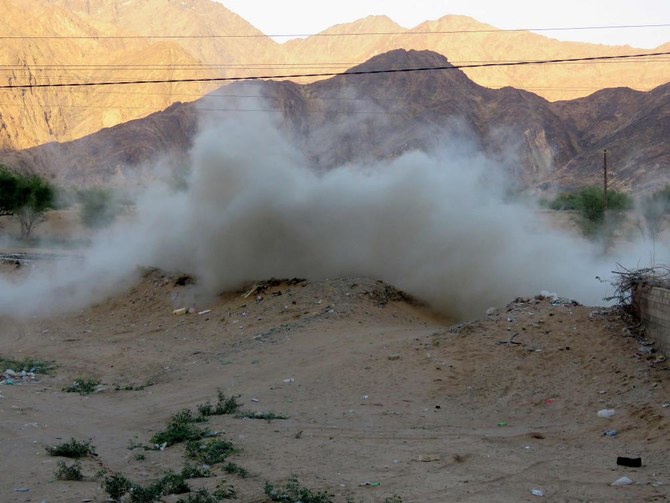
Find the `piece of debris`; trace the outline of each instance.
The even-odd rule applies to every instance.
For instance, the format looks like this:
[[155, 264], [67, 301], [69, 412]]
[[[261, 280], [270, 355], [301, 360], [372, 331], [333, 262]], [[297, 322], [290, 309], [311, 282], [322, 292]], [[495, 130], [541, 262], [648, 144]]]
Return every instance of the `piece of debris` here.
[[388, 360], [395, 361], [393, 360], [398, 360], [400, 359], [400, 355], [398, 354], [392, 354], [388, 356]]
[[365, 486], [378, 487], [382, 485], [380, 484], [382, 483], [378, 482], [365, 481], [360, 484], [360, 486]]
[[180, 308], [173, 310], [172, 314], [175, 315], [183, 315], [187, 314], [187, 308], [185, 307], [181, 307], [183, 308]]
[[610, 418], [614, 416], [615, 414], [615, 410], [613, 409], [603, 409], [598, 411], [597, 416], [603, 418]]
[[544, 492], [542, 489], [537, 489], [535, 488], [530, 490], [531, 494], [535, 496], [542, 497], [543, 497], [545, 493]]
[[610, 485], [615, 486], [624, 486], [633, 484], [633, 480], [626, 476], [623, 476], [616, 480]]
[[435, 454], [427, 454], [425, 455], [419, 455], [411, 459], [412, 462], [422, 462], [424, 463], [440, 461], [440, 456]]
[[196, 314], [200, 315], [204, 315], [212, 312], [211, 311], [210, 309], [207, 309], [205, 310], [200, 311]]
[[289, 384], [293, 384], [295, 382], [294, 379], [295, 378], [286, 378], [288, 379], [284, 379], [283, 382]]
[[616, 430], [608, 430], [604, 432], [603, 432], [602, 436], [612, 437], [616, 437], [618, 433], [618, 431]]
[[623, 457], [617, 457], [617, 465], [621, 466], [634, 467], [641, 467], [642, 465], [641, 458], [639, 457], [635, 458]]

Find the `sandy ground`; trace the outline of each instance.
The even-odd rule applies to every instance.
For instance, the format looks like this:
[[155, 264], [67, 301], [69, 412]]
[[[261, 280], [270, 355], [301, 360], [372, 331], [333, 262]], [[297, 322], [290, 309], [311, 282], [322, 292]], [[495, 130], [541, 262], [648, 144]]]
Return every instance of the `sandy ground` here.
[[[634, 501], [667, 501], [670, 497], [669, 425], [670, 377], [668, 364], [628, 334], [617, 312], [540, 299], [516, 301], [479, 320], [457, 324], [403, 298], [390, 286], [369, 279], [344, 279], [315, 282], [285, 282], [242, 296], [247, 290], [198, 301], [192, 285], [175, 285], [177, 276], [151, 271], [130, 291], [78, 313], [42, 320], [0, 319], [0, 357], [52, 359], [58, 365], [51, 376], [38, 376], [37, 382], [0, 386], [0, 502], [105, 502], [107, 495], [94, 477], [97, 471], [120, 472], [137, 482], [149, 483], [168, 469], [181, 470], [184, 448], [179, 444], [160, 451], [146, 451], [142, 461], [128, 447], [131, 442], [147, 442], [178, 410], [215, 400], [218, 388], [228, 395], [239, 394], [245, 410], [283, 414], [289, 419], [271, 421], [215, 416], [206, 424], [242, 450], [231, 459], [252, 473], [246, 480], [213, 467], [215, 478], [190, 480], [191, 486], [213, 488], [224, 479], [236, 488], [239, 501], [262, 502], [264, 481], [283, 483], [294, 473], [305, 487], [332, 492], [335, 501], [381, 502], [395, 493], [405, 502]], [[57, 458], [47, 455], [45, 447], [72, 438], [91, 441], [99, 456], [83, 460], [84, 482], [55, 480]], [[93, 377], [103, 382], [96, 393], [85, 395], [61, 391], [77, 377]], [[616, 465], [617, 456], [642, 457], [642, 468], [628, 468]], [[174, 308], [193, 304], [208, 314], [172, 315]], [[625, 474], [635, 483], [615, 488], [611, 483]], [[614, 418], [600, 418], [598, 410], [615, 408]], [[0, 274], [21, 275], [5, 264]], [[606, 430], [618, 430], [617, 437], [602, 436]], [[532, 496], [531, 489], [542, 489], [544, 496]], [[178, 496], [166, 496], [164, 501], [175, 502]]]

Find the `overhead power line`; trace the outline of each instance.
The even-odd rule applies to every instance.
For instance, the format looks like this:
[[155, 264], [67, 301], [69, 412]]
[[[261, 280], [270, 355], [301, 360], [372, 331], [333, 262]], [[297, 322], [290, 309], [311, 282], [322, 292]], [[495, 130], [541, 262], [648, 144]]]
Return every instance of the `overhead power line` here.
[[214, 82], [225, 82], [304, 78], [383, 74], [451, 70], [470, 68], [480, 68], [533, 65], [560, 64], [582, 62], [591, 62], [654, 57], [670, 55], [670, 51], [663, 52], [622, 55], [600, 56], [539, 60], [466, 64], [460, 65], [445, 65], [425, 67], [371, 70], [350, 70], [343, 72], [304, 73], [296, 74], [251, 76], [227, 77], [190, 78], [154, 79], [138, 80], [86, 82], [13, 84], [0, 85], [0, 89], [23, 89], [73, 87], [90, 87], [120, 85], [159, 84], [165, 83]]
[[220, 34], [198, 35], [71, 35], [12, 35], [0, 36], [0, 39], [21, 39], [28, 40], [51, 39], [78, 39], [93, 40], [98, 39], [102, 40], [109, 39], [233, 39], [256, 38], [293, 38], [316, 37], [353, 37], [383, 35], [429, 35], [493, 33], [544, 32], [573, 31], [602, 30], [637, 29], [645, 29], [670, 27], [670, 22], [661, 24], [623, 25], [612, 25], [565, 27], [549, 27], [502, 29], [494, 28], [467, 30], [415, 30], [343, 33], [329, 33], [325, 32], [317, 33], [271, 34]]

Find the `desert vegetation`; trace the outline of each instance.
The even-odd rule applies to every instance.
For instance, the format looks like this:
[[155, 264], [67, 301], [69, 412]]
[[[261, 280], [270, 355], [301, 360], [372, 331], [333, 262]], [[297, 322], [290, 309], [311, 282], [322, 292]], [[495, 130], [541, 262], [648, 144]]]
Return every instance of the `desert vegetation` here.
[[0, 163], [0, 216], [13, 216], [17, 218], [20, 224], [22, 237], [29, 238], [34, 228], [44, 217], [45, 212], [55, 206], [55, 191], [51, 184], [44, 179], [34, 174], [26, 174], [14, 172]]

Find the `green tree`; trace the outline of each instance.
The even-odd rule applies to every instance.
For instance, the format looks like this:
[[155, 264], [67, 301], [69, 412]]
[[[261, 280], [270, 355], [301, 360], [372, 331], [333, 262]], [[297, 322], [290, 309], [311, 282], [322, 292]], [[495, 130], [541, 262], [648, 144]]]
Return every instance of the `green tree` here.
[[579, 223], [585, 235], [593, 236], [603, 231], [613, 231], [612, 225], [617, 223], [622, 212], [633, 207], [632, 199], [625, 193], [614, 190], [608, 190], [607, 212], [605, 208], [605, 199], [603, 189], [598, 187], [586, 187], [576, 192], [559, 194], [548, 206], [553, 210], [572, 210], [577, 212], [580, 218]]
[[99, 187], [90, 189], [80, 192], [79, 197], [81, 204], [80, 217], [82, 222], [86, 227], [93, 228], [102, 228], [108, 226], [114, 221], [121, 211], [121, 204], [117, 197], [110, 191]]
[[37, 223], [42, 220], [46, 211], [54, 206], [55, 200], [55, 192], [52, 186], [44, 179], [36, 175], [25, 175], [13, 172], [4, 165], [0, 165], [0, 215], [12, 215], [18, 218], [21, 228], [21, 235], [25, 238], [29, 237]]

